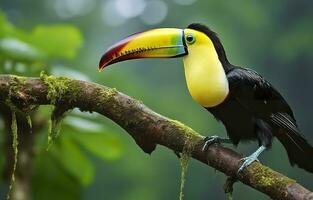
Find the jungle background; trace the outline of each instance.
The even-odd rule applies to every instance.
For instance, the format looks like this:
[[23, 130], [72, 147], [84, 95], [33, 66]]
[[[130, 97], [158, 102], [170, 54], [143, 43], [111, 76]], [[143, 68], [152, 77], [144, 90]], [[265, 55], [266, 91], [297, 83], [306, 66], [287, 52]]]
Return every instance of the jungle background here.
[[[97, 71], [98, 61], [105, 49], [123, 37], [138, 31], [159, 27], [174, 27], [183, 28], [194, 22], [203, 23], [218, 33], [223, 43], [230, 61], [234, 64], [255, 69], [267, 78], [283, 95], [292, 107], [301, 130], [313, 144], [312, 126], [313, 78], [313, 2], [303, 0], [249, 1], [239, 0], [233, 1], [205, 0], [68, 0], [0, 0], [0, 73], [28, 76], [39, 76], [42, 69], [50, 74], [66, 76], [94, 82], [112, 87], [139, 100], [157, 112], [186, 124], [204, 135], [225, 135], [225, 130], [211, 115], [192, 100], [187, 91], [181, 59], [164, 60], [160, 59], [133, 61], [117, 64], [101, 73]], [[180, 164], [175, 154], [161, 146], [150, 156], [144, 153], [124, 131], [112, 122], [95, 113], [82, 113], [78, 110], [74, 110], [65, 118], [60, 135], [47, 151], [47, 140], [48, 124], [39, 129], [35, 136], [34, 153], [31, 174], [32, 174], [31, 187], [32, 199], [67, 199], [104, 199], [169, 200], [178, 198], [180, 181]], [[224, 175], [195, 161], [191, 160], [184, 191], [185, 199], [225, 199], [222, 187], [226, 179]], [[281, 144], [275, 141], [271, 150], [264, 153], [260, 158], [261, 162], [286, 175], [295, 179], [309, 189], [313, 189], [312, 175], [298, 168], [292, 168]], [[234, 188], [234, 199], [268, 199], [268, 197], [238, 182]], [[0, 172], [5, 175], [6, 169], [4, 124], [0, 117]], [[249, 154], [256, 148], [256, 143], [238, 145], [237, 151]], [[8, 186], [3, 174], [0, 178], [0, 198], [5, 199]], [[48, 120], [51, 107], [42, 106], [37, 117]]]

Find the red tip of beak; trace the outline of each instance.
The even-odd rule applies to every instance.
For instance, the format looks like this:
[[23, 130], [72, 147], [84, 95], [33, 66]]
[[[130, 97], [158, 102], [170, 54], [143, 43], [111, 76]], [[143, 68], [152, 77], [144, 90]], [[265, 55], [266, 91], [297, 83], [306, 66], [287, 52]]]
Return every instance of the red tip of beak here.
[[99, 62], [99, 71], [101, 71], [106, 67], [112, 64], [123, 61], [124, 60], [130, 59], [134, 59], [137, 57], [133, 55], [125, 55], [127, 54], [121, 55], [121, 53], [122, 49], [133, 39], [139, 35], [141, 33], [136, 33], [120, 41], [112, 46], [104, 53]]
[[99, 66], [98, 68], [99, 72], [103, 71], [105, 67], [113, 63], [111, 62], [113, 61], [115, 56], [114, 55], [118, 52], [113, 51], [113, 49], [111, 49], [105, 53], [101, 58], [99, 62]]
[[124, 47], [132, 38], [133, 37], [129, 37], [117, 43], [111, 47], [104, 53], [99, 62], [99, 72], [103, 71], [104, 68], [114, 63], [122, 61], [128, 58], [128, 56], [122, 56], [120, 55], [121, 51]]
[[109, 55], [104, 54], [99, 62], [98, 71], [101, 72], [103, 71], [105, 67], [109, 64], [109, 60], [111, 60], [109, 56]]

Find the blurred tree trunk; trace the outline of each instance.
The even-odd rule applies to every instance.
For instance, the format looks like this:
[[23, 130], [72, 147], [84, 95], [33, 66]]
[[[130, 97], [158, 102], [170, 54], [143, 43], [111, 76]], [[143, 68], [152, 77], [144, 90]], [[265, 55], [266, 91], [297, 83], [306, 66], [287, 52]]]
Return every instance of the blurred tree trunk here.
[[[31, 200], [31, 187], [32, 165], [33, 151], [32, 153], [34, 136], [32, 133], [32, 129], [29, 125], [26, 117], [22, 112], [17, 112], [16, 116], [18, 131], [18, 150], [17, 165], [15, 173], [15, 181], [13, 182], [12, 189], [10, 193], [10, 199], [15, 200]], [[5, 143], [4, 150], [6, 153], [6, 163], [5, 170], [3, 175], [8, 185], [10, 185], [11, 175], [13, 171], [14, 161], [14, 151], [12, 145], [13, 140], [11, 127], [12, 119], [12, 112], [9, 106], [8, 106], [0, 102], [0, 113], [3, 117], [5, 122]]]

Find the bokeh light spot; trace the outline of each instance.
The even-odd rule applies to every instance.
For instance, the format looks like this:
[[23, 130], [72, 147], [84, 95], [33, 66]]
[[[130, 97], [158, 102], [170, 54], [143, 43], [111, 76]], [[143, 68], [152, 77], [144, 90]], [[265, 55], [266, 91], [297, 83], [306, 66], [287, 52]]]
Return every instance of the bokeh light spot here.
[[112, 0], [108, 1], [105, 1], [102, 7], [102, 11], [101, 13], [103, 21], [107, 24], [111, 26], [119, 26], [123, 24], [127, 21], [127, 18], [121, 16], [117, 10], [117, 6], [116, 1]]
[[190, 5], [196, 2], [198, 0], [172, 0], [176, 3], [182, 5]]
[[94, 8], [94, 3], [96, 3], [92, 0], [55, 0], [54, 3], [54, 9], [57, 15], [61, 18], [70, 18], [87, 14], [88, 13]]
[[132, 18], [138, 16], [144, 11], [146, 4], [145, 0], [115, 0], [117, 12], [122, 16], [126, 18]]
[[140, 17], [144, 23], [151, 25], [153, 25], [161, 23], [166, 17], [168, 12], [168, 8], [166, 3], [162, 1], [158, 0], [153, 0], [155, 1], [148, 1], [146, 5], [146, 7], [144, 11], [141, 15]]

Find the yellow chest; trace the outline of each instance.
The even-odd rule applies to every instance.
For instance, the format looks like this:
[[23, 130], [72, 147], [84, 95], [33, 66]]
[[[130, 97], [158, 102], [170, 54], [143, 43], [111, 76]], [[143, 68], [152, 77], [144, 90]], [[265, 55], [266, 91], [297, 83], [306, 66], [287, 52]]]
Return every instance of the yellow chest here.
[[205, 107], [213, 107], [223, 102], [227, 96], [229, 92], [229, 88], [227, 78], [224, 70], [222, 65], [219, 60], [216, 52], [213, 47], [203, 45], [192, 49], [191, 47], [189, 50], [189, 55], [184, 57], [184, 64], [186, 80], [188, 89], [193, 99], [201, 105]]

